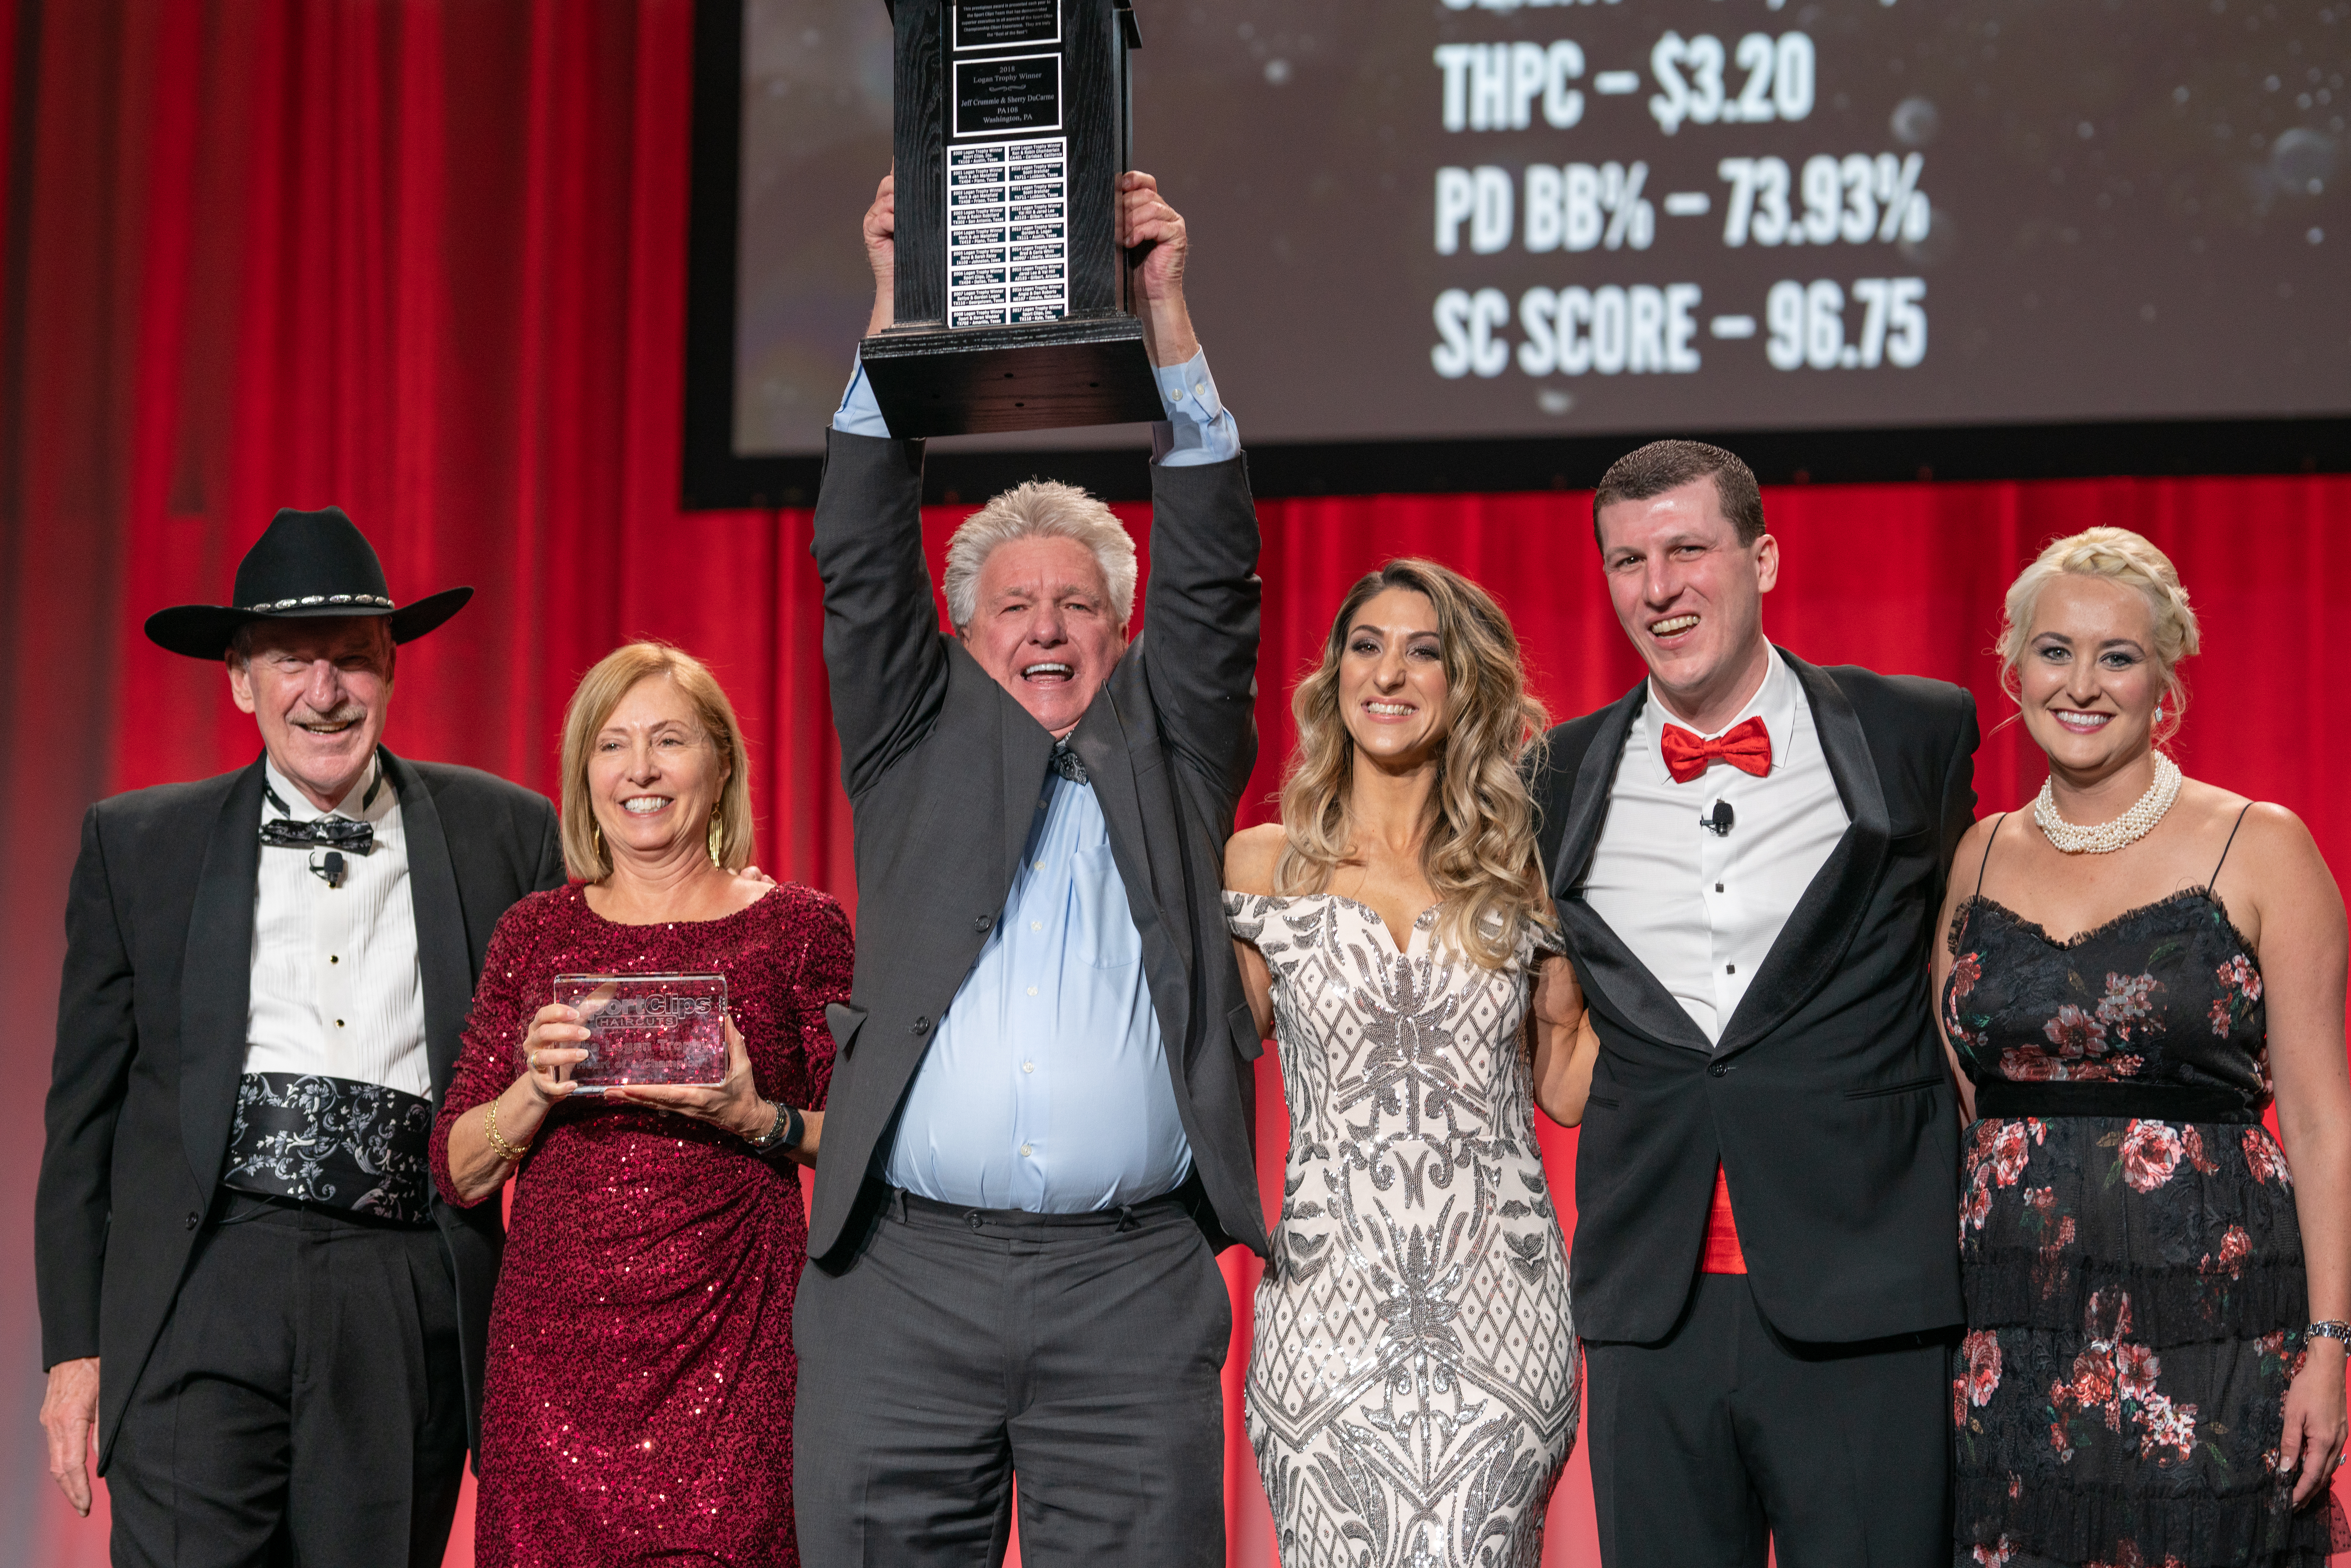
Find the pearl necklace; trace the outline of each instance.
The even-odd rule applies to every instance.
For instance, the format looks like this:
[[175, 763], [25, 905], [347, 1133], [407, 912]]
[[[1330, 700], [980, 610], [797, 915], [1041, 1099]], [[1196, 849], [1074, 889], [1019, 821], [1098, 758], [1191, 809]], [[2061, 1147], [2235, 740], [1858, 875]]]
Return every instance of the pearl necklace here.
[[2147, 790], [2120, 816], [2105, 822], [2082, 827], [2069, 822], [2058, 814], [2051, 781], [2045, 779], [2033, 808], [2034, 820], [2053, 847], [2067, 854], [2114, 852], [2143, 838], [2158, 824], [2176, 800], [2182, 782], [2182, 772], [2168, 756], [2158, 750], [2153, 755], [2154, 779]]

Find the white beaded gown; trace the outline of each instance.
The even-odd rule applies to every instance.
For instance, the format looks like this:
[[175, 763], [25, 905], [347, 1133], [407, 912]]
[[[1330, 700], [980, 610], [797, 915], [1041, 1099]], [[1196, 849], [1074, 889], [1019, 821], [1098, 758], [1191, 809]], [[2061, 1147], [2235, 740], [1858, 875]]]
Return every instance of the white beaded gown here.
[[1537, 949], [1529, 936], [1511, 966], [1489, 971], [1433, 942], [1439, 909], [1423, 914], [1401, 953], [1376, 912], [1340, 895], [1262, 896], [1226, 894], [1228, 928], [1262, 953], [1270, 970], [1290, 1138], [1271, 1260], [1258, 1290], [1246, 1412], [1285, 1568], [1537, 1568], [1548, 1500], [1574, 1441], [1580, 1388], [1564, 1249], [1534, 1135], [1531, 1070], [1521, 1040]]

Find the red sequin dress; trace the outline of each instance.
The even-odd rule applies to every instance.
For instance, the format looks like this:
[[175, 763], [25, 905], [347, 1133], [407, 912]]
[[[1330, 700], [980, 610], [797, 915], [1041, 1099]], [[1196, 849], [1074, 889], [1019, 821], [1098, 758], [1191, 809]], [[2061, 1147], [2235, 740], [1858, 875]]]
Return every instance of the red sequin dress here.
[[[516, 1176], [507, 1242], [491, 1314], [475, 1521], [475, 1561], [483, 1568], [575, 1568], [612, 1563], [796, 1564], [790, 1433], [796, 1377], [790, 1314], [808, 1237], [798, 1166], [762, 1158], [715, 1127], [645, 1109], [580, 1102], [559, 1106], [541, 1130]], [[559, 972], [720, 972], [762, 1095], [793, 1106], [822, 1107], [835, 1052], [823, 1009], [848, 996], [853, 943], [841, 907], [826, 894], [790, 883], [717, 921], [617, 925], [592, 913], [578, 885], [532, 895], [513, 906], [495, 929], [455, 1076], [431, 1141], [435, 1179], [449, 1196], [449, 1127], [504, 1091], [520, 1071], [519, 1044]]]

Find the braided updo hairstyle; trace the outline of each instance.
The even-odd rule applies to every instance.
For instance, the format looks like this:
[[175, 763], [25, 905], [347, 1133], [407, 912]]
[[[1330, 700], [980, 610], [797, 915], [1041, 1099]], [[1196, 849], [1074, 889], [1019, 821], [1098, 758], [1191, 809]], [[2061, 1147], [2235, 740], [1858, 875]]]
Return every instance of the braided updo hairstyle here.
[[2015, 580], [2007, 592], [1999, 644], [2002, 685], [2012, 699], [2021, 697], [2020, 670], [2041, 593], [2056, 578], [2068, 575], [2102, 577], [2136, 590], [2147, 601], [2153, 620], [2153, 655], [2165, 685], [2164, 718], [2154, 737], [2159, 744], [2177, 729], [2187, 695], [2177, 671], [2180, 661], [2199, 652], [2199, 623], [2171, 560], [2158, 547], [2134, 531], [2116, 527], [2098, 527], [2052, 541]]

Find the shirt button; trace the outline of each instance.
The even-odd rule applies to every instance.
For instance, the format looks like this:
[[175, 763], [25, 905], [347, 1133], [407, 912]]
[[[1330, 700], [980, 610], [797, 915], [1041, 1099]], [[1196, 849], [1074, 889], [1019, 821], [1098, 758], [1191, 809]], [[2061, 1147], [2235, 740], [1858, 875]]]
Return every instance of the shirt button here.
[[1033, 997], [1039, 995], [1039, 987], [1031, 986], [1027, 988], [1027, 995]]
[[1041, 921], [1031, 921], [1031, 927], [1032, 931], [1041, 931]]
[[1736, 970], [1736, 964], [1727, 964], [1725, 970], [1726, 974], [1735, 974]]
[[1205, 398], [1208, 392], [1208, 388], [1205, 382], [1196, 383], [1193, 390], [1196, 395]]
[[341, 1028], [346, 1027], [344, 1019], [337, 1019], [336, 1022], [337, 1028]]
[[1172, 392], [1172, 401], [1180, 402], [1186, 399], [1186, 390], [1179, 385]]
[[1719, 883], [1715, 884], [1714, 891], [1719, 894], [1725, 892], [1724, 883]]
[[339, 963], [339, 956], [330, 955], [329, 959], [330, 965]]
[[1019, 1146], [1019, 1153], [1022, 1157], [1030, 1157], [1032, 1154], [1032, 1148], [1030, 1145], [1025, 1143]]
[[1035, 1065], [1033, 1061], [1027, 1061], [1022, 1064], [1022, 1070], [1024, 1073], [1032, 1073], [1035, 1070]]
[[1044, 869], [1043, 862], [1040, 861], [1033, 863], [1032, 869], [1038, 872], [1041, 872]]

